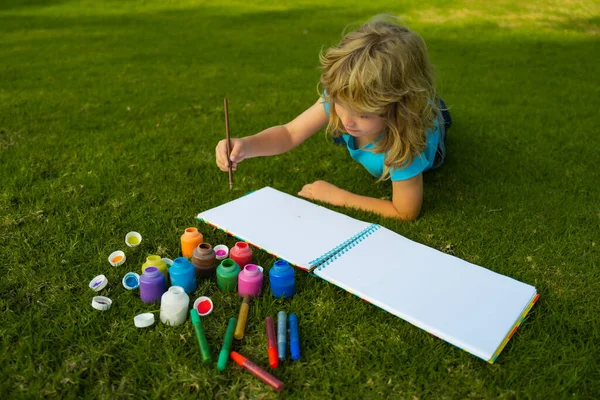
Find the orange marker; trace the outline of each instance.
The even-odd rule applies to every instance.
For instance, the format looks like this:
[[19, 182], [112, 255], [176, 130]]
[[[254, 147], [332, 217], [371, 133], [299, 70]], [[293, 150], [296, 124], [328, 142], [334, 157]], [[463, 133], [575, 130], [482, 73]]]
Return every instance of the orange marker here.
[[276, 337], [274, 323], [273, 319], [270, 316], [265, 319], [266, 325], [266, 329], [268, 341], [268, 353], [269, 361], [271, 368], [278, 368], [278, 354]]

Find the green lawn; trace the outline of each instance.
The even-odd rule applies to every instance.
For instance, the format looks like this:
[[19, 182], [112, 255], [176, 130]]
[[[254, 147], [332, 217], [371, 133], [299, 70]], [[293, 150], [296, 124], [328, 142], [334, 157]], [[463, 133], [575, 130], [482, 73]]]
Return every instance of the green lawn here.
[[[476, 2], [362, 1], [347, 2], [287, 1], [111, 0], [3, 0], [0, 4], [0, 322], [0, 398], [408, 398], [595, 398], [600, 392], [600, 177], [599, 98], [599, 5], [597, 1]], [[223, 97], [228, 97], [232, 136], [244, 136], [289, 120], [317, 100], [318, 52], [338, 42], [345, 25], [362, 22], [381, 11], [398, 14], [425, 38], [439, 78], [439, 92], [451, 108], [454, 124], [449, 133], [447, 162], [440, 171], [425, 175], [425, 198], [421, 218], [412, 224], [383, 219], [365, 212], [335, 209], [362, 220], [381, 224], [409, 238], [535, 286], [542, 297], [493, 366], [317, 278], [296, 271], [298, 295], [285, 302], [266, 294], [252, 304], [246, 338], [233, 347], [263, 367], [267, 366], [264, 318], [281, 310], [299, 314], [302, 361], [285, 363], [274, 372], [287, 386], [281, 396], [231, 362], [223, 373], [201, 363], [191, 323], [172, 328], [159, 323], [147, 330], [135, 329], [132, 319], [138, 313], [159, 309], [140, 302], [137, 292], [126, 291], [119, 282], [127, 271], [137, 271], [150, 253], [172, 258], [179, 256], [179, 237], [187, 226], [198, 226], [209, 243], [233, 245], [234, 239], [194, 220], [195, 214], [267, 185], [295, 195], [304, 184], [321, 178], [360, 194], [390, 198], [390, 183], [377, 183], [339, 147], [318, 134], [289, 154], [243, 162], [236, 173], [233, 196], [229, 192], [227, 177], [214, 164], [214, 146], [224, 136]], [[202, 281], [195, 295], [211, 295], [217, 309], [203, 321], [214, 359], [222, 343], [228, 318], [238, 315], [239, 296], [219, 293], [214, 281]], [[102, 293], [115, 301], [108, 313], [92, 310], [89, 280], [104, 273], [111, 283]], [[124, 235], [133, 229], [145, 237], [135, 251], [124, 246]], [[116, 249], [126, 250], [127, 263], [112, 268], [106, 259]], [[255, 250], [255, 260], [268, 270], [275, 259]]]

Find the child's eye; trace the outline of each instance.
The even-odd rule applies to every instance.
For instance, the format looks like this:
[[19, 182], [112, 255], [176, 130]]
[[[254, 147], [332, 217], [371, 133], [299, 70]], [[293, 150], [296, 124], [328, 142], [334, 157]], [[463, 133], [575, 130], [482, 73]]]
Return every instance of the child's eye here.
[[361, 115], [360, 118], [363, 119], [368, 119], [372, 116], [368, 115]]

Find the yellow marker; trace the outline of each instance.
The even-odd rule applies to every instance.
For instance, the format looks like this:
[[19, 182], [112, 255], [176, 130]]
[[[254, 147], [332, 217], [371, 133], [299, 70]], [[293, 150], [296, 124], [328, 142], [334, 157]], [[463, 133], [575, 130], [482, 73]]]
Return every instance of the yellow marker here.
[[237, 340], [243, 339], [246, 326], [249, 308], [250, 299], [250, 295], [245, 295], [241, 306], [234, 335]]

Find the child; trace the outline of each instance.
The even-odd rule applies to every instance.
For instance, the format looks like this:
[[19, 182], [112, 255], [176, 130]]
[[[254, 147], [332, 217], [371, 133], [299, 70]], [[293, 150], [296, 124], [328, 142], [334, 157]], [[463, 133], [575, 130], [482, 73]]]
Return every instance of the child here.
[[[327, 125], [327, 132], [346, 146], [352, 158], [360, 163], [380, 181], [392, 180], [392, 201], [354, 194], [322, 180], [305, 185], [297, 195], [335, 205], [357, 208], [405, 220], [415, 220], [420, 212], [423, 195], [422, 172], [440, 166], [445, 156], [445, 129], [450, 126], [449, 112], [445, 121], [440, 109], [446, 106], [436, 97], [433, 72], [424, 42], [418, 34], [382, 16], [377, 16], [343, 38], [339, 45], [320, 55], [322, 74], [319, 82], [323, 90], [317, 102], [288, 124], [272, 127], [252, 136], [231, 139], [232, 148], [230, 158], [234, 170], [241, 161], [252, 157], [277, 155], [291, 150]], [[226, 141], [221, 139], [216, 148], [216, 164], [223, 171], [228, 171]]]

